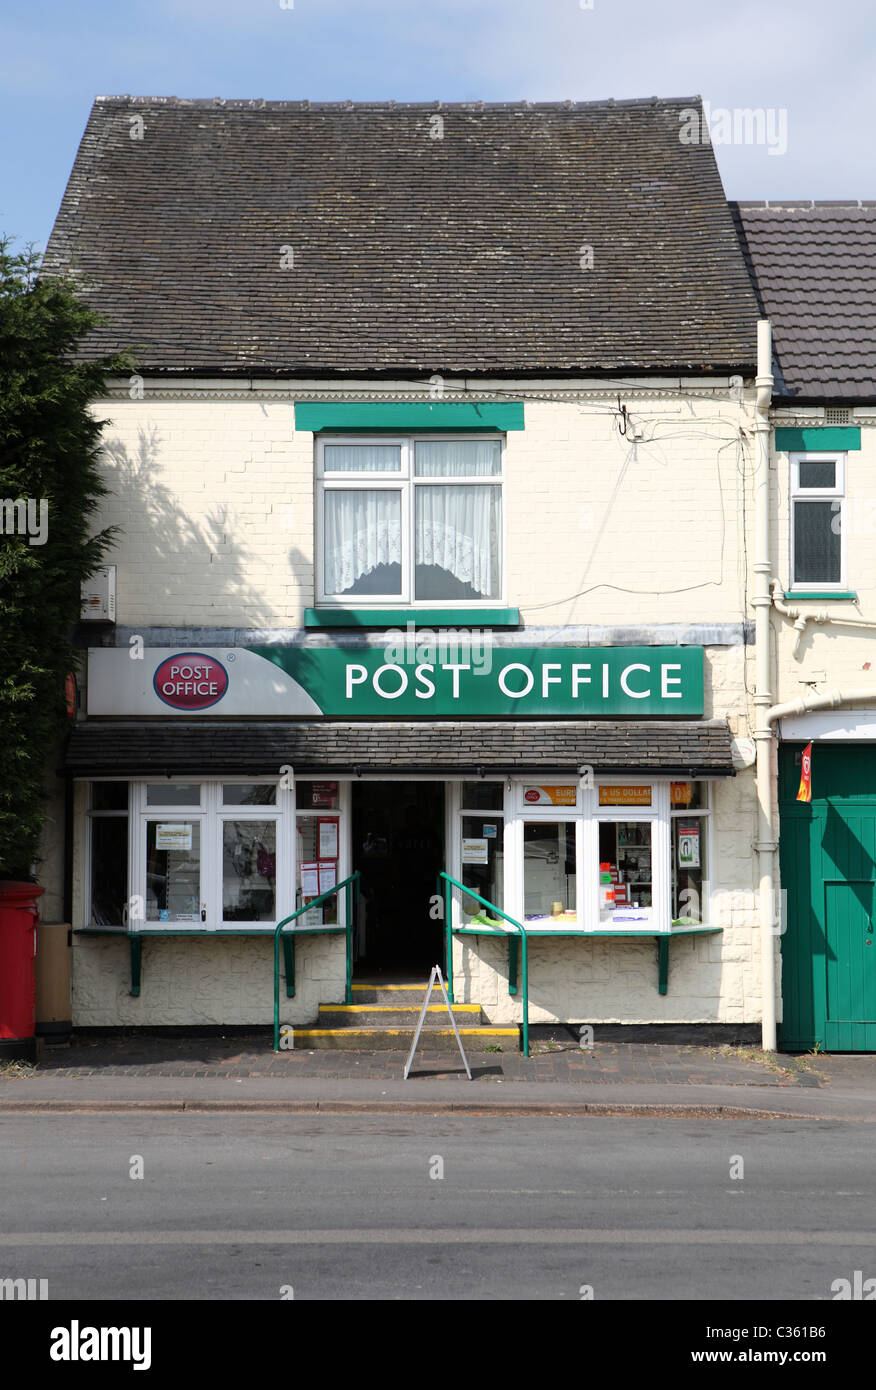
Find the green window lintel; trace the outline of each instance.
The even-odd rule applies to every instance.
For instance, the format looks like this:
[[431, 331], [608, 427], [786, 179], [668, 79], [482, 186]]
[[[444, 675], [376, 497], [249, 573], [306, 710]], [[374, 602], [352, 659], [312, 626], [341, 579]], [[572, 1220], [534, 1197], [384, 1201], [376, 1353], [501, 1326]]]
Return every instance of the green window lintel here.
[[457, 628], [480, 627], [520, 627], [519, 608], [469, 609], [305, 609], [304, 626], [310, 628], [374, 628], [403, 627], [410, 621], [417, 627], [450, 627]]
[[861, 449], [861, 427], [827, 426], [806, 427], [776, 427], [775, 432], [775, 449], [780, 452], [825, 452], [831, 450], [839, 450], [844, 451]]
[[524, 402], [418, 402], [296, 402], [294, 409], [296, 430], [316, 433], [331, 430], [355, 431], [366, 430], [420, 430], [427, 431], [445, 429], [472, 431], [484, 430], [504, 432], [524, 429]]

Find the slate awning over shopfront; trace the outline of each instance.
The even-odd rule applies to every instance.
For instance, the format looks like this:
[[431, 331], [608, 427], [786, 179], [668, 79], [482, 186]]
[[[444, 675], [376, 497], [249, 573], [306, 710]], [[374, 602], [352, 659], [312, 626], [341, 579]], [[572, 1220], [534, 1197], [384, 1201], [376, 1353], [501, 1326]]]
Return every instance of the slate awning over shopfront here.
[[292, 722], [174, 722], [83, 721], [72, 729], [63, 770], [70, 775], [97, 777], [190, 774], [216, 775], [271, 774], [290, 764], [296, 773], [458, 775], [553, 773], [576, 774], [581, 767], [591, 766], [595, 774], [636, 773], [709, 777], [734, 775], [730, 730], [726, 721], [657, 721], [645, 723], [594, 721], [375, 723]]

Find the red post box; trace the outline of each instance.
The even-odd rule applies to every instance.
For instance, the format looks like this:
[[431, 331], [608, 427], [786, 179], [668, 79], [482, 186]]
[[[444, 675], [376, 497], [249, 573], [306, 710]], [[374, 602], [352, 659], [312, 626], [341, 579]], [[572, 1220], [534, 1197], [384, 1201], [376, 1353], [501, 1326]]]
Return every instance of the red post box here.
[[0, 1059], [35, 1061], [36, 1052], [35, 1029], [35, 976], [36, 926], [39, 919], [37, 901], [45, 890], [35, 884], [19, 882], [0, 882]]

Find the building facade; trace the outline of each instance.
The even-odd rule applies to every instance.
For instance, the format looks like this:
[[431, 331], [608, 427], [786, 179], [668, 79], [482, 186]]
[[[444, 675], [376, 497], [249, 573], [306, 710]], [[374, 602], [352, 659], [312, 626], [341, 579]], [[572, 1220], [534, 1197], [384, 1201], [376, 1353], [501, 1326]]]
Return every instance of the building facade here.
[[[876, 329], [872, 308], [876, 291], [876, 203], [735, 204], [734, 211], [763, 312], [773, 327], [772, 449], [770, 464], [770, 535], [765, 557], [771, 606], [770, 692], [766, 710], [776, 745], [775, 787], [784, 927], [782, 938], [782, 1046], [789, 1048], [864, 1051], [876, 1048], [876, 949], [873, 920], [876, 867], [872, 826], [876, 800], [876, 685], [872, 677], [876, 628]], [[802, 789], [804, 759], [810, 758], [811, 783]]]
[[[275, 924], [298, 912], [283, 940], [283, 1019], [306, 1032], [320, 1006], [348, 999], [351, 980], [421, 979], [445, 961], [458, 1002], [476, 1002], [493, 1024], [523, 1021], [522, 952], [528, 960], [528, 1013], [532, 1023], [690, 1025], [757, 1037], [763, 1012], [764, 950], [779, 953], [780, 914], [763, 921], [754, 766], [753, 552], [757, 300], [709, 146], [682, 145], [678, 128], [690, 102], [432, 107], [108, 100], [96, 102], [47, 254], [50, 269], [79, 268], [107, 323], [84, 348], [94, 354], [136, 341], [142, 365], [99, 403], [109, 492], [100, 522], [120, 528], [105, 586], [84, 609], [81, 705], [65, 755], [66, 831], [58, 814], [47, 850], [48, 889], [74, 929], [73, 1020], [78, 1027], [247, 1026], [271, 1022]], [[316, 902], [354, 874], [353, 895]]]

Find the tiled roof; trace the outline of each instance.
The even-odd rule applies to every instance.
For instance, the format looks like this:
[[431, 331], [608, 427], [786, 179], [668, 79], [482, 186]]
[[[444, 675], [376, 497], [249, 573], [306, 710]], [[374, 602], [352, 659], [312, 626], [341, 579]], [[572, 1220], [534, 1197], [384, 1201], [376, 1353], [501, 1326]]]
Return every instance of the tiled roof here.
[[87, 298], [109, 321], [88, 339], [87, 356], [139, 343], [141, 371], [279, 375], [592, 372], [744, 369], [753, 365], [756, 305], [710, 144], [681, 144], [682, 113], [700, 99], [576, 103], [328, 103], [100, 97], [93, 106], [46, 255], [46, 274], [75, 267]]
[[370, 772], [475, 772], [480, 768], [493, 772], [574, 772], [582, 765], [592, 765], [596, 772], [639, 772], [732, 775], [729, 726], [723, 721], [683, 722], [484, 722], [342, 724], [327, 722], [115, 722], [85, 721], [73, 727], [66, 758], [66, 771], [76, 774], [161, 776], [165, 773], [277, 773], [287, 763], [298, 773], [353, 772], [357, 767]]
[[754, 276], [763, 311], [772, 321], [777, 372], [775, 396], [792, 400], [876, 400], [876, 202], [827, 202], [731, 203]]

